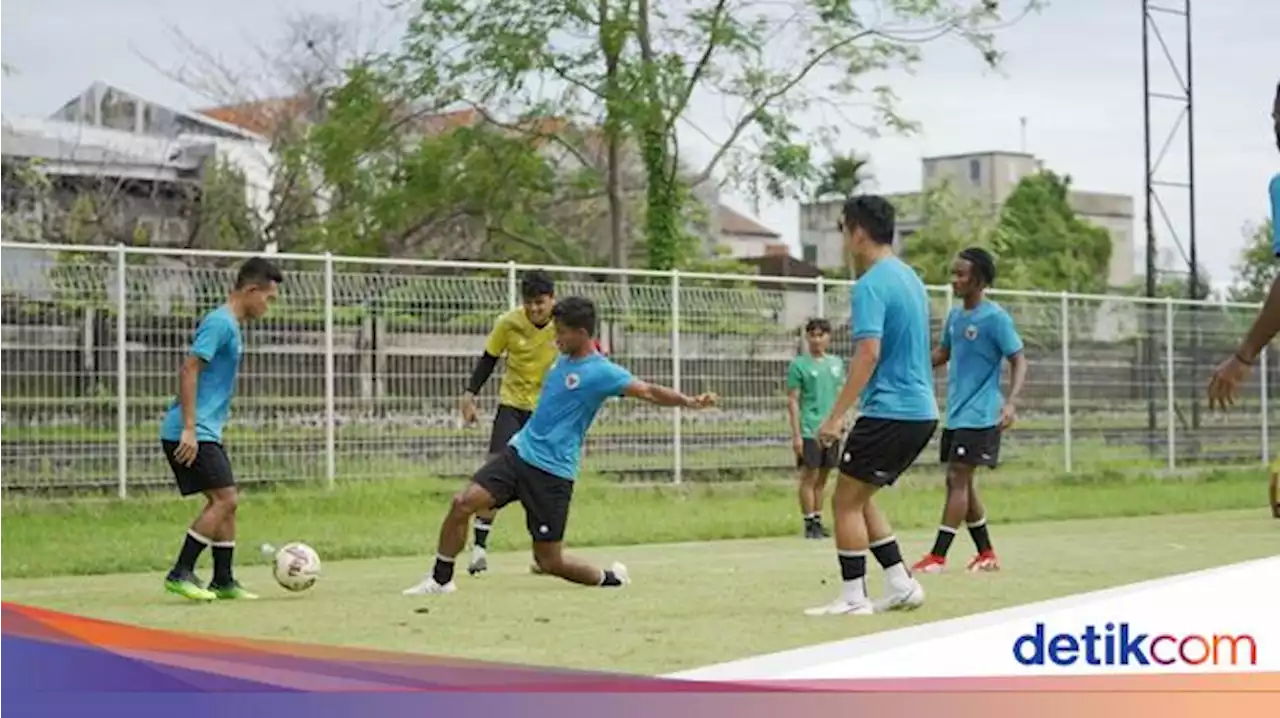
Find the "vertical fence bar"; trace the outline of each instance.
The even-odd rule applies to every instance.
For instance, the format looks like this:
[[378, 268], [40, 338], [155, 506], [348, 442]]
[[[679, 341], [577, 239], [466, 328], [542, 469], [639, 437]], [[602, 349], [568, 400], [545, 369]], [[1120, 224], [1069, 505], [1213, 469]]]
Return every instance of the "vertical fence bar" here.
[[823, 276], [819, 275], [817, 278], [816, 289], [816, 295], [817, 307], [815, 316], [818, 318], [825, 318], [825, 284]]
[[1060, 306], [1061, 316], [1061, 353], [1062, 375], [1063, 419], [1064, 471], [1071, 474], [1073, 468], [1072, 445], [1070, 347], [1069, 294], [1064, 290], [1061, 294]]
[[[680, 276], [678, 270], [673, 270], [671, 277], [671, 333], [670, 337], [672, 356], [672, 378], [673, 388], [677, 391], [682, 391], [681, 370], [680, 320], [681, 316], [680, 299]], [[674, 481], [677, 485], [682, 482], [683, 465], [682, 446], [682, 409], [678, 407], [673, 410], [673, 465]]]
[[116, 319], [117, 405], [117, 466], [118, 496], [122, 499], [127, 498], [128, 444], [127, 371], [127, 279], [126, 275], [127, 261], [125, 244], [117, 244], [116, 268], [117, 315]]
[[509, 261], [507, 265], [507, 282], [508, 304], [510, 309], [516, 308], [520, 303], [518, 288], [517, 266], [514, 261]]
[[326, 479], [328, 488], [333, 490], [336, 480], [336, 410], [334, 313], [335, 309], [334, 282], [334, 265], [332, 253], [326, 252], [324, 256], [324, 308], [325, 354], [325, 403]]
[[[1176, 394], [1174, 336], [1174, 306], [1172, 298], [1166, 298], [1165, 309], [1165, 341], [1166, 407], [1167, 437], [1167, 465], [1169, 470], [1174, 470], [1176, 466]], [[1151, 367], [1149, 371], [1155, 368]]]
[[1259, 358], [1259, 365], [1261, 366], [1260, 379], [1261, 425], [1261, 437], [1262, 447], [1261, 456], [1264, 466], [1270, 464], [1269, 443], [1269, 421], [1268, 417], [1269, 407], [1269, 372], [1268, 349], [1264, 347]]

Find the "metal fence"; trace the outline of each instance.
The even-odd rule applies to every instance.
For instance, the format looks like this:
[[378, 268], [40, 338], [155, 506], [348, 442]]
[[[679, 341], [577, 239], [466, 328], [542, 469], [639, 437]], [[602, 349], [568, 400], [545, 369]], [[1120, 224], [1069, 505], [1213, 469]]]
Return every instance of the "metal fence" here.
[[[460, 427], [455, 404], [495, 317], [518, 302], [518, 278], [526, 266], [277, 254], [287, 276], [272, 314], [245, 330], [245, 354], [226, 442], [240, 480], [284, 482], [469, 474], [484, 454], [489, 426]], [[222, 301], [243, 253], [2, 243], [3, 289], [0, 473], [5, 490], [113, 488], [123, 497], [131, 488], [171, 482], [157, 442], [159, 420], [177, 389], [177, 370], [199, 316]], [[784, 389], [785, 368], [802, 347], [802, 325], [810, 316], [826, 316], [836, 325], [834, 352], [849, 356], [850, 281], [541, 266], [557, 280], [557, 293], [591, 296], [602, 314], [601, 339], [614, 358], [639, 376], [692, 392], [716, 391], [723, 406], [708, 412], [670, 411], [619, 399], [604, 408], [587, 442], [584, 469], [593, 472], [671, 481], [754, 478], [791, 470]], [[1234, 346], [1257, 308], [1246, 305], [1027, 292], [991, 292], [1020, 326], [1031, 368], [1019, 426], [1005, 438], [1006, 472], [1029, 474], [1259, 464], [1268, 460], [1273, 407], [1267, 392], [1276, 370], [1265, 357], [1234, 412], [1208, 413], [1201, 390], [1213, 364]], [[947, 288], [934, 288], [934, 334], [953, 300]], [[497, 376], [482, 399], [482, 414], [496, 409]], [[945, 371], [938, 371], [937, 394], [945, 399]]]

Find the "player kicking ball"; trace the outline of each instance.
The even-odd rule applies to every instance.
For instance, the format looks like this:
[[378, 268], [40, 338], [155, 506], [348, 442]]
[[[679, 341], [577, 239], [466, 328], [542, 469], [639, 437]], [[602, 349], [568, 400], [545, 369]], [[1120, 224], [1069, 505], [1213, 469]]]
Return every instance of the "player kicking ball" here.
[[[929, 443], [938, 425], [930, 352], [929, 303], [925, 287], [917, 274], [894, 254], [895, 210], [883, 197], [862, 195], [849, 198], [843, 208], [840, 228], [860, 276], [852, 291], [852, 338], [856, 345], [846, 380], [832, 408], [819, 429], [819, 439], [828, 444], [839, 442], [844, 417], [860, 399], [860, 415], [845, 440], [833, 499], [834, 531], [843, 589], [840, 596], [827, 605], [805, 611], [809, 615], [864, 615], [887, 610], [912, 609], [924, 604], [924, 590], [905, 565], [889, 521], [873, 501], [881, 488], [892, 486]], [[866, 582], [868, 552], [885, 570], [888, 587], [887, 597], [874, 604], [868, 596]]]
[[[558, 355], [552, 318], [554, 303], [554, 284], [546, 273], [534, 270], [523, 276], [521, 283], [522, 305], [500, 316], [488, 337], [484, 351], [475, 366], [459, 406], [464, 425], [473, 425], [477, 418], [475, 398], [493, 372], [500, 358], [506, 355], [506, 369], [500, 387], [500, 402], [493, 422], [488, 451], [489, 458], [502, 453], [512, 437], [528, 422], [538, 398], [544, 376]], [[477, 513], [474, 522], [474, 540], [468, 572], [474, 576], [487, 570], [487, 543], [496, 514], [495, 510]]]
[[[996, 269], [993, 257], [980, 247], [962, 250], [953, 263], [953, 290], [963, 305], [951, 310], [942, 329], [939, 346], [933, 351], [932, 366], [949, 365], [946, 424], [941, 439], [941, 462], [947, 466], [945, 502], [942, 519], [932, 550], [911, 568], [916, 573], [937, 573], [945, 570], [946, 558], [961, 521], [965, 521], [978, 554], [967, 565], [969, 571], [997, 571], [1000, 565], [990, 540], [986, 515], [974, 482], [975, 468], [983, 466], [994, 469], [998, 463], [1002, 433], [1011, 427], [1016, 417], [1016, 405], [1026, 380], [1027, 366], [1022, 341], [1010, 316], [1001, 306], [984, 298], [985, 289], [995, 282]], [[1002, 396], [1000, 382], [1004, 361], [1012, 366], [1009, 396]]]
[[626, 395], [658, 405], [699, 409], [715, 405], [714, 394], [691, 397], [670, 389], [634, 379], [630, 373], [597, 352], [593, 341], [597, 320], [595, 306], [588, 298], [571, 297], [558, 301], [553, 312], [557, 345], [562, 353], [544, 379], [541, 393], [531, 418], [501, 453], [487, 461], [474, 475], [468, 487], [455, 496], [441, 526], [434, 569], [416, 585], [402, 592], [407, 595], [454, 593], [455, 559], [464, 547], [468, 522], [478, 512], [499, 509], [516, 500], [524, 507], [535, 562], [540, 572], [586, 586], [618, 587], [630, 582], [626, 567], [616, 562], [604, 570], [564, 554], [563, 542], [584, 439], [600, 407], [611, 397]]
[[841, 450], [837, 444], [823, 445], [818, 441], [817, 430], [834, 403], [844, 379], [844, 365], [840, 358], [827, 353], [831, 338], [831, 323], [825, 319], [815, 318], [807, 323], [805, 329], [808, 353], [796, 357], [789, 366], [787, 374], [788, 407], [793, 447], [799, 468], [799, 501], [804, 521], [804, 539], [819, 539], [831, 537], [821, 522], [821, 509], [825, 487], [830, 471], [837, 466]]
[[[187, 531], [179, 556], [164, 582], [165, 591], [191, 600], [256, 599], [233, 576], [238, 494], [230, 463], [221, 441], [235, 389], [242, 352], [241, 325], [265, 316], [283, 278], [281, 271], [266, 259], [251, 258], [242, 265], [226, 303], [204, 315], [197, 328], [188, 354], [180, 367], [178, 399], [170, 405], [161, 425], [160, 440], [182, 496], [202, 493], [207, 502]], [[196, 562], [207, 546], [212, 548], [214, 576], [206, 589], [195, 574]]]

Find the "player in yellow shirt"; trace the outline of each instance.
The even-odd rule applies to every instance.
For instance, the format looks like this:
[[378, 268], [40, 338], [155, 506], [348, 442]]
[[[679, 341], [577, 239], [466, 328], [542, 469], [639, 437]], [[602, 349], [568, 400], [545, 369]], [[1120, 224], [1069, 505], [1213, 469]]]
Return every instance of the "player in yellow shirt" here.
[[[544, 377], [559, 353], [555, 341], [556, 336], [552, 316], [554, 304], [554, 283], [543, 271], [531, 271], [522, 278], [522, 305], [501, 315], [489, 335], [484, 352], [478, 360], [460, 404], [464, 425], [473, 425], [477, 418], [475, 398], [493, 372], [500, 357], [506, 355], [506, 365], [500, 388], [500, 403], [494, 419], [488, 451], [490, 456], [502, 452], [515, 434], [521, 430], [530, 417], [539, 397]], [[475, 514], [474, 542], [468, 571], [472, 576], [487, 570], [487, 541], [496, 512], [492, 510]]]

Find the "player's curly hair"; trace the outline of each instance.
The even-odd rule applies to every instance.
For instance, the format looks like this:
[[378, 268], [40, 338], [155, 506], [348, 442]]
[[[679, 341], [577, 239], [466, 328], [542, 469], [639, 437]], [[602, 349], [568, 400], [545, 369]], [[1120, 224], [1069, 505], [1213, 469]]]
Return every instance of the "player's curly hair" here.
[[578, 296], [572, 296], [557, 301], [552, 313], [552, 317], [558, 326], [573, 329], [584, 329], [590, 337], [595, 335], [597, 321], [596, 308], [591, 299]]
[[895, 232], [896, 210], [888, 200], [878, 195], [856, 195], [850, 197], [843, 206], [841, 228], [849, 230], [861, 227], [875, 243], [885, 245], [892, 244]]

